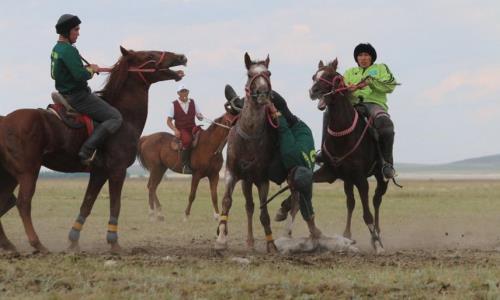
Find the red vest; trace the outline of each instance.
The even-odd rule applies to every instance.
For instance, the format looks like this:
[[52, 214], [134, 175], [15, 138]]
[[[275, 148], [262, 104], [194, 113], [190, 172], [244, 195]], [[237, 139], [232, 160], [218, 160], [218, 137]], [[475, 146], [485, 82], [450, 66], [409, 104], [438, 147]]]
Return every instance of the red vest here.
[[177, 100], [173, 101], [174, 109], [174, 115], [173, 119], [175, 120], [175, 124], [176, 128], [181, 129], [190, 129], [196, 126], [195, 122], [196, 112], [195, 107], [194, 100], [190, 99], [189, 105], [187, 113], [185, 113], [180, 104]]

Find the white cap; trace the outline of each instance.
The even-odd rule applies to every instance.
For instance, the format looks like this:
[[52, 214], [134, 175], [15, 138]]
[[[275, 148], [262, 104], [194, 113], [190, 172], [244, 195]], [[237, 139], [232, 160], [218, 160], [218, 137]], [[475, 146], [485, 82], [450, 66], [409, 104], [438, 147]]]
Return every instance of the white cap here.
[[178, 86], [177, 91], [178, 92], [183, 91], [181, 90], [185, 90], [189, 91], [189, 89], [183, 84], [182, 84]]

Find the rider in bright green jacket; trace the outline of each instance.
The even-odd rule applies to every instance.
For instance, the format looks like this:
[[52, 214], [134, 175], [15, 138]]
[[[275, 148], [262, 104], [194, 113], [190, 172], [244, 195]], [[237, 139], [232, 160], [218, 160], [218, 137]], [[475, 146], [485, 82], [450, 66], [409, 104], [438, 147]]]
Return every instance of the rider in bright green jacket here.
[[[393, 75], [386, 64], [374, 64], [377, 57], [377, 53], [371, 45], [367, 44], [359, 44], [354, 50], [354, 58], [358, 66], [348, 69], [344, 75], [344, 81], [351, 92], [351, 101], [353, 104], [362, 105], [367, 113], [373, 118], [374, 126], [378, 134], [378, 140], [382, 154], [383, 160], [382, 173], [386, 179], [392, 179], [395, 175], [395, 171], [393, 165], [393, 154], [392, 154], [394, 139], [394, 125], [388, 113], [387, 94], [392, 93], [397, 84]], [[326, 129], [328, 125], [328, 112], [326, 111], [324, 115], [323, 126], [323, 137], [322, 144], [324, 141]], [[321, 152], [317, 155], [317, 161], [324, 161]], [[363, 81], [367, 85], [361, 84]]]

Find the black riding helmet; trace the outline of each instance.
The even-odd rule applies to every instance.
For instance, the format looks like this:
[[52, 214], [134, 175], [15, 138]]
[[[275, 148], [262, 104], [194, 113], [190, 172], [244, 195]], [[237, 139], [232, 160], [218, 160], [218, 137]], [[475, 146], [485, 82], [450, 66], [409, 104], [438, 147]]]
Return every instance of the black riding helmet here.
[[58, 20], [57, 24], [55, 25], [56, 31], [57, 33], [66, 37], [68, 36], [71, 29], [81, 24], [81, 20], [75, 15], [67, 14], [63, 14]]
[[358, 64], [357, 60], [357, 56], [361, 53], [367, 53], [371, 56], [372, 60], [372, 64], [376, 61], [377, 55], [376, 51], [372, 45], [368, 43], [361, 43], [355, 47], [354, 52], [354, 59]]

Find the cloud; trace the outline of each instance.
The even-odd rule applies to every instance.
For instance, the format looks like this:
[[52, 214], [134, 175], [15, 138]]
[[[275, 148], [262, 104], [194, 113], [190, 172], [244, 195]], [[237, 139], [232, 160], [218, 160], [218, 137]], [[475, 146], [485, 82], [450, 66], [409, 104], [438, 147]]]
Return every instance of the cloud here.
[[[493, 67], [486, 67], [471, 71], [464, 70], [455, 72], [449, 75], [435, 86], [423, 92], [423, 98], [428, 99], [433, 104], [441, 104], [447, 102], [457, 101], [468, 99], [474, 100], [480, 97], [486, 97], [496, 95], [500, 92], [500, 66], [495, 66]], [[457, 92], [460, 92], [459, 98], [457, 98]]]

